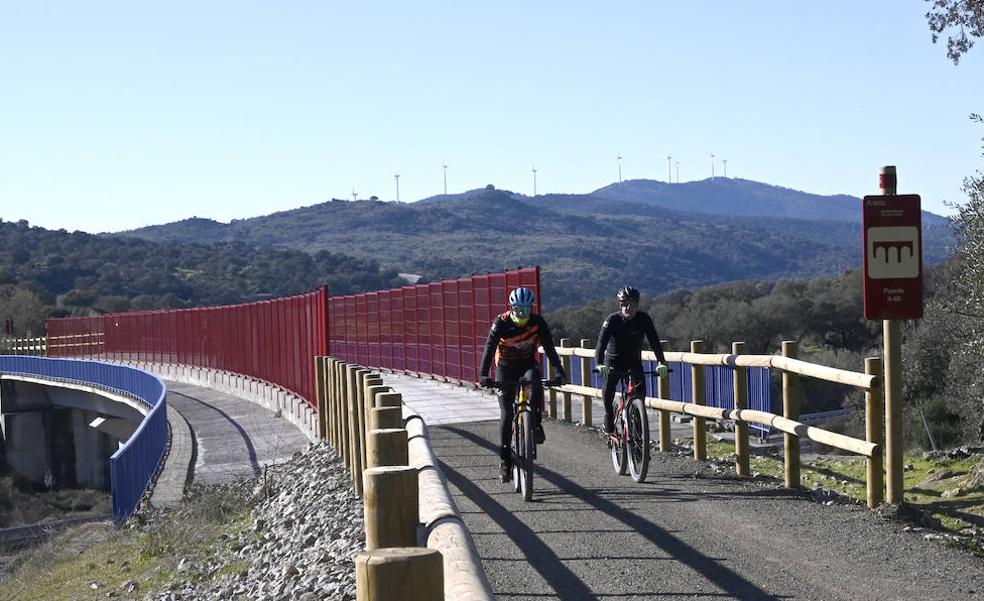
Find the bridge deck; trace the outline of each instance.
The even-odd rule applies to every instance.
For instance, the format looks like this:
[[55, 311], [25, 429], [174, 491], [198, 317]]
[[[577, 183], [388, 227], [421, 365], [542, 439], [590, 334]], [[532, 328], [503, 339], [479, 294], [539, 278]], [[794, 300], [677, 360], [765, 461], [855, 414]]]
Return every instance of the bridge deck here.
[[285, 461], [308, 444], [307, 438], [291, 423], [260, 406], [231, 395], [214, 390], [171, 381], [166, 381], [168, 410], [175, 410], [187, 423], [187, 428], [172, 415], [172, 452], [158, 482], [152, 501], [155, 505], [173, 502], [180, 497], [193, 455], [189, 450], [194, 442], [194, 463], [192, 467], [192, 481], [206, 484], [227, 483], [242, 477], [258, 475], [264, 465]]
[[473, 534], [498, 599], [742, 599], [769, 600], [979, 599], [984, 568], [968, 554], [931, 543], [857, 505], [824, 506], [810, 497], [753, 481], [714, 475], [706, 465], [685, 457], [654, 454], [648, 483], [638, 484], [614, 474], [602, 437], [592, 430], [550, 421], [546, 425], [548, 439], [538, 455], [535, 501], [527, 504], [510, 486], [497, 482], [496, 422], [447, 425], [429, 429], [432, 442], [466, 523]]

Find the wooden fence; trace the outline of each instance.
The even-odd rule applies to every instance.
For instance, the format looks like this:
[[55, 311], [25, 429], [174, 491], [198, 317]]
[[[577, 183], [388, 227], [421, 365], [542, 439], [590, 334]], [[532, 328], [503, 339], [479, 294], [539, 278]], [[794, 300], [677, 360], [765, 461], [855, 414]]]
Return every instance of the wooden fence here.
[[[659, 412], [658, 442], [661, 452], [671, 449], [670, 413], [693, 416], [694, 459], [706, 459], [706, 419], [734, 421], [737, 475], [750, 475], [748, 426], [753, 423], [768, 426], [784, 433], [785, 487], [800, 488], [800, 440], [806, 439], [865, 457], [867, 462], [867, 504], [872, 508], [882, 504], [884, 496], [883, 450], [885, 446], [881, 358], [866, 358], [864, 374], [811, 363], [797, 359], [797, 344], [793, 341], [782, 342], [782, 355], [745, 355], [743, 342], [733, 342], [731, 354], [702, 354], [703, 341], [692, 341], [690, 352], [665, 351], [666, 361], [689, 364], [693, 383], [691, 399], [669, 399], [669, 378], [659, 378], [657, 397], [647, 397], [646, 404]], [[864, 390], [866, 401], [866, 438], [861, 440], [798, 422], [802, 398], [800, 377], [809, 377], [842, 384]], [[783, 415], [747, 409], [746, 373], [749, 367], [768, 367], [782, 372]], [[702, 368], [716, 365], [726, 366], [735, 370], [734, 385], [734, 409], [705, 406]], [[564, 344], [556, 349], [570, 375], [575, 364], [580, 371], [580, 382], [590, 382], [594, 348], [574, 348]], [[582, 395], [585, 415], [590, 416], [590, 399], [602, 397], [602, 390], [593, 387], [571, 384], [555, 389], [563, 394], [563, 416], [569, 420], [571, 395]], [[655, 353], [645, 351], [642, 360], [656, 361]], [[556, 415], [555, 403], [550, 402], [552, 413]]]
[[362, 601], [430, 601], [437, 598], [455, 601], [492, 601], [494, 597], [473, 540], [459, 515], [429, 441], [423, 420], [403, 404], [401, 394], [384, 384], [384, 376], [367, 368], [325, 356], [316, 357], [319, 435], [331, 444], [351, 473], [356, 492], [364, 501], [366, 550], [356, 557], [357, 600]]

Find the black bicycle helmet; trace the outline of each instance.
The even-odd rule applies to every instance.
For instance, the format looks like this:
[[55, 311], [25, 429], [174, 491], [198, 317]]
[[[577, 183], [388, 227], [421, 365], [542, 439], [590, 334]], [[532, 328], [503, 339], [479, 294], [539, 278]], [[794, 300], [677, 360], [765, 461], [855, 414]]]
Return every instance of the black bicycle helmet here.
[[640, 292], [635, 288], [630, 286], [626, 286], [618, 290], [617, 295], [617, 299], [621, 302], [630, 301], [636, 303], [640, 302]]

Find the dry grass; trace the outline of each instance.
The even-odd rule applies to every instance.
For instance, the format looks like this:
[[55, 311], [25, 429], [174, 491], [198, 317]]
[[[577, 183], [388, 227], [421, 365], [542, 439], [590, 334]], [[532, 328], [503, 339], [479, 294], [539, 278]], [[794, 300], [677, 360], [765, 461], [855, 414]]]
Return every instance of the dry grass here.
[[[45, 601], [64, 600], [93, 601], [106, 598], [111, 593], [118, 598], [137, 598], [149, 591], [161, 591], [171, 583], [189, 576], [176, 571], [179, 562], [186, 557], [195, 562], [205, 561], [223, 552], [229, 538], [249, 526], [249, 497], [240, 487], [197, 487], [179, 508], [156, 511], [133, 518], [127, 527], [118, 529], [108, 522], [88, 524], [68, 530], [49, 541], [20, 555], [7, 578], [0, 585], [0, 601]], [[237, 568], [232, 566], [214, 577]], [[137, 592], [129, 593], [135, 582]]]
[[38, 492], [27, 490], [12, 477], [0, 477], [0, 528], [4, 528], [40, 522], [53, 517], [64, 517], [68, 514], [87, 514], [102, 515], [109, 514], [112, 509], [111, 495], [103, 491], [82, 489], [67, 489]]

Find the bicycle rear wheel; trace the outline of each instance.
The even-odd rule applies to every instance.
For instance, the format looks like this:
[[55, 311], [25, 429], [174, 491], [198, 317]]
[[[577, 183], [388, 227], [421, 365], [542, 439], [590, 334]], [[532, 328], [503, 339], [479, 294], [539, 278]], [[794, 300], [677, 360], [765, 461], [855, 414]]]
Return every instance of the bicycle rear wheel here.
[[533, 417], [531, 411], [522, 411], [519, 417], [520, 449], [519, 466], [519, 486], [525, 501], [531, 501], [533, 493], [533, 455], [535, 451], [535, 443], [533, 433]]
[[618, 475], [625, 475], [627, 470], [625, 424], [624, 413], [619, 413], [614, 423], [616, 438], [611, 440], [611, 454], [613, 466]]
[[635, 482], [641, 482], [645, 480], [648, 470], [650, 455], [649, 449], [650, 439], [648, 417], [643, 399], [633, 399], [627, 409], [627, 451], [630, 475]]

